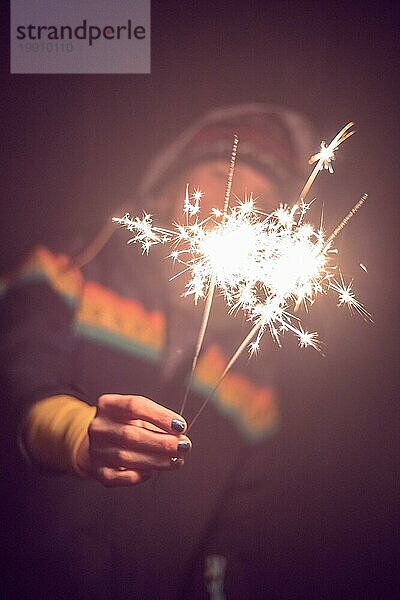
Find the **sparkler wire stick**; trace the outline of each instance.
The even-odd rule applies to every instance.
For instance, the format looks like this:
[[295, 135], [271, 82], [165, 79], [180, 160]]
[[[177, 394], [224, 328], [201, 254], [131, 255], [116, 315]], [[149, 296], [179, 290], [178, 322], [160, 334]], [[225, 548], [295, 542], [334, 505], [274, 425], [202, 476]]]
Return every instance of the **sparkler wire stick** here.
[[195, 371], [199, 355], [202, 347], [211, 309], [214, 294], [215, 286], [214, 281], [211, 281], [209, 290], [207, 296], [204, 309], [201, 323], [197, 340], [189, 378], [185, 391], [182, 403], [180, 409], [179, 413], [182, 414], [185, 408], [191, 385], [193, 378], [194, 371]]
[[238, 144], [239, 142], [238, 137], [235, 133], [234, 137], [231, 155], [230, 164], [228, 175], [226, 188], [224, 202], [223, 214], [223, 218], [222, 223], [224, 224], [226, 220], [229, 204], [231, 192], [234, 171], [236, 159]]
[[[187, 401], [194, 374], [203, 343], [206, 330], [208, 323], [215, 290], [215, 280], [211, 279], [210, 285], [207, 296], [200, 327], [189, 377], [180, 409], [180, 414], [183, 414]], [[231, 154], [230, 163], [224, 200], [224, 205], [222, 219], [222, 224], [225, 224], [228, 210], [231, 192], [234, 171], [237, 153], [237, 149], [239, 140], [237, 135], [234, 135], [234, 137]], [[185, 194], [188, 195], [188, 187]]]
[[229, 360], [222, 373], [211, 391], [206, 398], [196, 414], [193, 418], [191, 422], [188, 427], [188, 432], [204, 410], [216, 391], [223, 380], [227, 374], [236, 362], [246, 347], [251, 341], [262, 326], [262, 322], [261, 320], [256, 323], [248, 334], [238, 347], [234, 353]]
[[325, 248], [331, 243], [348, 223], [351, 219], [358, 211], [363, 205], [368, 198], [368, 194], [364, 193], [360, 199], [349, 212], [344, 218], [337, 226], [331, 234], [326, 241]]

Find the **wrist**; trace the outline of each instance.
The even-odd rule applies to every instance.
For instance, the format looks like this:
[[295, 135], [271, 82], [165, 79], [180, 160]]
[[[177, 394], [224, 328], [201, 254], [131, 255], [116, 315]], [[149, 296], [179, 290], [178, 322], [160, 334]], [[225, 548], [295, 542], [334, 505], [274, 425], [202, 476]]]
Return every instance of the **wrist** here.
[[91, 458], [89, 450], [89, 438], [87, 434], [86, 434], [76, 449], [73, 462], [72, 460], [73, 467], [76, 473], [82, 477], [92, 477], [92, 469]]
[[60, 395], [43, 399], [32, 406], [26, 420], [24, 430], [24, 439], [27, 452], [37, 463], [58, 471], [73, 472], [86, 477], [86, 468], [89, 452], [85, 445], [85, 439], [88, 446], [88, 428], [96, 412], [96, 408], [71, 396], [64, 396]]

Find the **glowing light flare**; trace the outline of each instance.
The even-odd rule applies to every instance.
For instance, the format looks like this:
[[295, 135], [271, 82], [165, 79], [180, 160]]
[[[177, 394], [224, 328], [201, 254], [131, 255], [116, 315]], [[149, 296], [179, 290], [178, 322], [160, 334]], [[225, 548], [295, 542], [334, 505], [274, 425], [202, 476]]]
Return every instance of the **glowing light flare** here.
[[325, 267], [326, 259], [325, 253], [321, 252], [322, 248], [319, 247], [310, 240], [310, 234], [308, 230], [297, 235], [284, 236], [288, 239], [283, 240], [280, 255], [276, 257], [274, 267], [271, 271], [272, 278], [270, 282], [270, 286], [278, 295], [300, 297], [312, 296], [314, 292], [315, 282], [319, 280]]
[[189, 195], [189, 183], [186, 186], [186, 191], [184, 205], [184, 212], [187, 216], [187, 218], [191, 217], [199, 213], [200, 209], [200, 201], [203, 196], [203, 192], [199, 189], [195, 188], [191, 195]]
[[352, 129], [354, 122], [350, 122], [343, 127], [327, 146], [323, 141], [320, 147], [320, 152], [310, 157], [309, 164], [313, 164], [316, 163], [314, 168], [302, 189], [299, 195], [299, 202], [304, 201], [310, 190], [319, 172], [325, 168], [327, 168], [332, 174], [333, 170], [331, 167], [331, 163], [334, 157], [334, 154], [341, 144], [356, 132]]
[[320, 350], [320, 342], [318, 339], [318, 333], [314, 332], [310, 333], [301, 329], [297, 334], [299, 347], [304, 348], [311, 347], [317, 350]]
[[261, 252], [258, 236], [258, 228], [254, 225], [248, 222], [237, 221], [228, 217], [225, 227], [217, 227], [199, 239], [199, 244], [196, 250], [202, 257], [202, 261], [205, 271], [209, 270], [210, 275], [213, 274], [217, 283], [224, 287], [234, 284], [234, 281], [243, 276], [251, 267], [256, 265], [258, 258], [258, 253]]
[[322, 141], [320, 147], [320, 151], [316, 154], [310, 157], [309, 164], [312, 164], [319, 161], [320, 163], [320, 170], [325, 169], [329, 171], [332, 174], [334, 171], [332, 164], [332, 162], [335, 158], [334, 151], [336, 150], [326, 145], [325, 141]]
[[306, 308], [314, 303], [317, 296], [331, 289], [339, 294], [338, 306], [346, 305], [370, 321], [370, 315], [354, 295], [351, 282], [347, 286], [333, 277], [339, 272], [332, 260], [338, 251], [332, 245], [335, 238], [366, 200], [366, 193], [339, 224], [329, 238], [325, 239], [321, 223], [318, 229], [303, 220], [313, 201], [306, 203], [304, 199], [321, 168], [329, 168], [335, 152], [341, 143], [353, 134], [352, 123], [348, 123], [328, 145], [322, 142], [320, 152], [311, 157], [310, 164], [317, 163], [305, 185], [298, 201], [292, 206], [283, 203], [274, 211], [268, 214], [258, 210], [252, 194], [230, 207], [229, 199], [238, 140], [234, 141], [223, 212], [213, 207], [205, 219], [199, 219], [200, 205], [203, 194], [199, 188], [189, 191], [189, 185], [186, 186], [183, 208], [186, 224], [174, 223], [170, 230], [153, 226], [152, 216], [144, 213], [142, 218], [126, 216], [112, 219], [134, 234], [129, 241], [141, 244], [143, 253], [147, 253], [154, 244], [169, 244], [171, 248], [169, 258], [185, 267], [176, 276], [186, 274], [188, 279], [182, 295], [193, 296], [195, 304], [199, 299], [207, 297], [208, 313], [211, 307], [214, 288], [223, 296], [230, 312], [242, 310], [253, 325], [255, 339], [250, 339], [250, 353], [257, 353], [262, 335], [268, 330], [274, 340], [280, 345], [280, 337], [290, 330], [297, 338], [301, 348], [312, 347], [319, 350], [318, 332], [304, 332], [299, 318], [293, 314], [303, 304]]
[[[135, 234], [130, 241], [141, 243], [143, 252], [147, 253], [152, 245], [168, 243], [172, 248], [169, 258], [185, 267], [178, 275], [186, 274], [188, 279], [182, 295], [193, 296], [195, 303], [206, 296], [212, 283], [219, 290], [231, 312], [242, 310], [250, 321], [260, 324], [256, 339], [250, 346], [251, 354], [258, 350], [261, 337], [267, 329], [279, 345], [281, 336], [289, 330], [296, 335], [302, 348], [311, 347], [318, 349], [317, 334], [305, 332], [301, 327], [300, 320], [292, 314], [302, 303], [307, 307], [315, 302], [316, 296], [339, 284], [332, 282], [336, 267], [330, 258], [334, 251], [331, 247], [331, 241], [327, 244], [321, 229], [316, 230], [310, 223], [303, 222], [305, 211], [305, 204], [283, 205], [268, 215], [258, 210], [252, 196], [230, 207], [223, 221], [216, 219], [213, 209], [207, 218], [200, 220], [197, 214], [186, 211], [191, 196], [187, 187], [184, 202], [184, 210], [188, 217], [186, 226], [176, 222], [171, 230], [153, 227], [151, 215], [144, 214], [142, 219], [126, 215], [121, 219], [113, 219]], [[351, 287], [346, 290], [342, 285], [340, 306], [345, 303], [361, 312], [360, 304], [351, 295]]]
[[195, 188], [191, 196], [191, 197], [196, 203], [200, 202], [200, 201], [204, 194], [203, 193], [199, 188]]
[[344, 305], [348, 306], [350, 313], [358, 312], [367, 322], [374, 322], [371, 315], [360, 301], [357, 299], [353, 290], [353, 279], [347, 284], [345, 284], [342, 274], [340, 272], [340, 281], [334, 280], [331, 282], [330, 287], [338, 293], [338, 306], [342, 306]]
[[308, 162], [311, 164], [317, 163], [318, 170], [326, 169], [331, 173], [335, 172], [331, 163], [335, 158], [335, 153], [339, 146], [347, 139], [353, 135], [355, 131], [351, 129], [355, 123], [350, 122], [339, 131], [339, 132], [328, 145], [323, 140], [321, 143], [319, 152], [311, 156]]

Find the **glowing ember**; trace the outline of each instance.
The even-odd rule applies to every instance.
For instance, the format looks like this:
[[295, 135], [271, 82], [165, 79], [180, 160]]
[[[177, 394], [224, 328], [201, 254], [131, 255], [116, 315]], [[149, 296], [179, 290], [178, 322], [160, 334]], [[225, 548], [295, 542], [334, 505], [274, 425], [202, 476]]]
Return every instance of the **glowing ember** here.
[[333, 280], [335, 265], [331, 264], [332, 248], [325, 241], [322, 230], [316, 230], [311, 224], [302, 222], [305, 206], [281, 206], [269, 215], [256, 210], [252, 195], [246, 200], [229, 209], [224, 224], [211, 215], [202, 222], [196, 217], [190, 219], [188, 225], [175, 224], [173, 231], [152, 226], [152, 217], [146, 213], [142, 219], [132, 218], [127, 214], [121, 219], [115, 217], [114, 222], [122, 224], [135, 234], [129, 241], [140, 243], [145, 254], [154, 243], [169, 244], [174, 248], [168, 256], [185, 267], [179, 274], [188, 273], [188, 279], [184, 296], [194, 296], [195, 302], [206, 296], [212, 281], [224, 297], [230, 310], [243, 310], [249, 319], [261, 323], [257, 338], [250, 349], [256, 350], [262, 334], [267, 327], [278, 343], [282, 333], [289, 330], [297, 335], [301, 347], [317, 347], [317, 334], [304, 333], [297, 318], [290, 312], [302, 303], [311, 305], [317, 295], [331, 288], [339, 292], [339, 305], [346, 304], [355, 308], [359, 306], [351, 290], [351, 284], [346, 288]]
[[[252, 195], [230, 207], [228, 191], [223, 212], [213, 208], [205, 219], [199, 219], [202, 192], [196, 188], [191, 194], [187, 185], [183, 208], [186, 224], [175, 223], [171, 230], [153, 226], [152, 216], [145, 213], [142, 218], [126, 216], [112, 219], [135, 234], [129, 241], [141, 244], [143, 253], [147, 253], [154, 244], [168, 244], [172, 249], [168, 257], [184, 267], [175, 277], [186, 273], [188, 279], [183, 296], [193, 296], [195, 302], [209, 295], [208, 315], [215, 287], [222, 294], [230, 311], [243, 310], [249, 320], [256, 324], [256, 339], [250, 342], [250, 352], [257, 352], [262, 334], [268, 329], [276, 342], [280, 343], [280, 337], [289, 330], [298, 338], [299, 346], [319, 349], [317, 332], [309, 333], [303, 330], [299, 317], [293, 314], [302, 303], [307, 308], [319, 294], [332, 290], [338, 292], [338, 306], [345, 305], [370, 319], [370, 315], [354, 295], [351, 282], [346, 286], [340, 273], [340, 282], [336, 279], [338, 270], [331, 258], [338, 253], [332, 246], [333, 240], [367, 198], [365, 194], [330, 236], [325, 240], [323, 230], [303, 221], [312, 203], [305, 203], [305, 198], [318, 172], [324, 168], [332, 172], [331, 162], [339, 145], [353, 133], [350, 122], [335, 137], [329, 145], [322, 142], [320, 152], [310, 158], [310, 163], [317, 163], [303, 189], [298, 203], [293, 206], [281, 205], [269, 215], [256, 208]], [[228, 183], [232, 180], [234, 161], [232, 159]], [[237, 141], [236, 137], [232, 157], [236, 157]]]
[[340, 275], [340, 282], [333, 280], [331, 284], [331, 288], [335, 290], [338, 294], [338, 306], [347, 305], [351, 313], [357, 312], [367, 321], [372, 322], [372, 318], [370, 314], [361, 302], [357, 300], [354, 293], [352, 288], [353, 280], [352, 280], [346, 285], [341, 274]]

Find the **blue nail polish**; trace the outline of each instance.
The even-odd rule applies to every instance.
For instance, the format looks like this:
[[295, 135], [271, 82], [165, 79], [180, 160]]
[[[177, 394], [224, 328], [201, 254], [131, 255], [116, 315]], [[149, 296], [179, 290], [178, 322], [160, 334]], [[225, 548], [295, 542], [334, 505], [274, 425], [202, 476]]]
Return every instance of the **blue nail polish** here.
[[185, 423], [182, 421], [178, 419], [173, 419], [171, 424], [171, 428], [175, 431], [181, 433], [185, 430]]
[[178, 450], [178, 452], [187, 452], [190, 450], [191, 446], [190, 442], [188, 441], [180, 441], [177, 448]]

